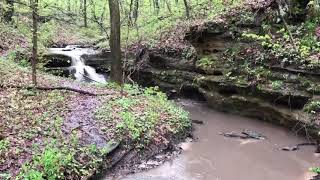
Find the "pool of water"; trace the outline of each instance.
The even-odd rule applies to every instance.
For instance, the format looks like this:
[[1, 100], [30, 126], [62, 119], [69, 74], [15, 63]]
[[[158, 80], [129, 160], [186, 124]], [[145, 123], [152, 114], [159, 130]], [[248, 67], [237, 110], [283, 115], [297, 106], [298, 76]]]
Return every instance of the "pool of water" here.
[[[313, 174], [309, 172], [309, 168], [320, 165], [318, 155], [314, 153], [315, 147], [309, 146], [301, 147], [300, 151], [286, 152], [279, 149], [282, 147], [309, 141], [307, 139], [298, 136], [287, 129], [265, 122], [253, 119], [236, 116], [215, 111], [209, 108], [204, 104], [189, 100], [180, 100], [177, 102], [190, 112], [191, 119], [201, 120], [205, 123], [202, 125], [195, 125], [194, 135], [197, 139], [192, 142], [184, 143], [181, 145], [184, 150], [182, 154], [176, 158], [154, 169], [124, 177], [118, 177], [114, 179], [129, 180], [227, 180], [306, 180], [311, 178]], [[267, 137], [265, 140], [247, 140], [232, 138], [227, 138], [218, 134], [222, 132], [240, 132], [244, 129], [255, 130]]]

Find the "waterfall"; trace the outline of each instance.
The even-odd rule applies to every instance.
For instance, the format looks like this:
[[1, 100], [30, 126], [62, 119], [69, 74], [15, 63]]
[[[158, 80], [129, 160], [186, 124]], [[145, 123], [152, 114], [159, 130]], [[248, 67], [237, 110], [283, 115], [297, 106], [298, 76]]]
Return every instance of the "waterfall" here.
[[103, 74], [98, 74], [94, 68], [90, 66], [86, 65], [84, 59], [80, 57], [85, 54], [93, 54], [97, 53], [92, 49], [88, 48], [79, 48], [76, 46], [68, 46], [65, 48], [49, 48], [49, 53], [52, 54], [63, 55], [67, 56], [71, 58], [71, 66], [67, 69], [69, 69], [69, 71], [77, 81], [86, 81], [102, 83], [106, 83], [106, 79]]

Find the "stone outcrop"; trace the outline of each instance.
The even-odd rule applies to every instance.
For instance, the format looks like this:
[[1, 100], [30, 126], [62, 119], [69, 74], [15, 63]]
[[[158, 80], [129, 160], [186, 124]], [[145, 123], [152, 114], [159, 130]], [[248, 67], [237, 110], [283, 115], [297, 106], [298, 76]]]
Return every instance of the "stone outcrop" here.
[[252, 42], [241, 40], [240, 36], [243, 31], [258, 33], [261, 28], [256, 22], [255, 18], [251, 22], [228, 25], [224, 23], [213, 22], [200, 26], [191, 27], [185, 38], [190, 42], [196, 53], [188, 58], [181, 54], [175, 55], [163, 53], [164, 51], [157, 49], [149, 50], [143, 60], [143, 65], [139, 72], [135, 74], [135, 79], [146, 86], [156, 85], [166, 91], [169, 95], [173, 95], [177, 94], [204, 99], [208, 102], [208, 105], [218, 110], [257, 118], [293, 128], [297, 133], [306, 133], [305, 128], [309, 130], [309, 134], [317, 134], [319, 126], [316, 116], [305, 112], [304, 107], [310, 102], [316, 99], [320, 94], [318, 82], [320, 82], [320, 76], [314, 73], [302, 72], [295, 70], [283, 68], [275, 68], [266, 64], [255, 64], [241, 56], [253, 46]]

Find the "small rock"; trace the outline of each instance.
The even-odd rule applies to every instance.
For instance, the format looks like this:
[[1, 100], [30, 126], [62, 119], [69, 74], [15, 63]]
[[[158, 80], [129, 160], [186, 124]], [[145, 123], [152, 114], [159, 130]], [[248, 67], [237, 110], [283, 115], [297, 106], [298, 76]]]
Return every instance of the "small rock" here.
[[137, 167], [140, 169], [146, 169], [147, 167], [145, 163], [141, 164]]

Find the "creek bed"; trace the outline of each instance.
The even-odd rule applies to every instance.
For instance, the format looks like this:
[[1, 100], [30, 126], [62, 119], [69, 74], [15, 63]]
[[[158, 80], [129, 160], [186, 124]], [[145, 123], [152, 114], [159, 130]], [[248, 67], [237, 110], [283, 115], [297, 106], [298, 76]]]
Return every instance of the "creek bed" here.
[[[310, 146], [303, 146], [300, 150], [292, 152], [281, 151], [280, 148], [308, 141], [307, 139], [297, 136], [292, 132], [285, 128], [273, 125], [269, 123], [253, 119], [236, 116], [218, 112], [208, 108], [205, 104], [189, 100], [179, 100], [178, 103], [183, 105], [190, 113], [191, 119], [204, 121], [204, 125], [195, 125], [194, 137], [197, 139], [192, 142], [181, 144], [184, 151], [180, 156], [154, 169], [124, 177], [118, 177], [114, 179], [129, 180], [220, 180], [232, 180], [236, 179], [243, 180], [273, 180], [277, 179], [286, 180], [306, 180], [311, 178], [313, 174], [309, 171], [309, 167], [320, 166], [319, 157], [314, 152], [316, 147]], [[229, 132], [233, 131], [240, 132], [244, 129], [248, 129], [256, 131], [266, 136], [266, 140], [246, 140], [231, 138], [227, 138], [218, 134], [221, 132]]]

